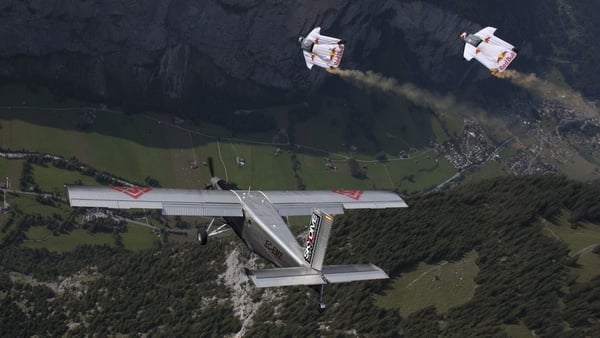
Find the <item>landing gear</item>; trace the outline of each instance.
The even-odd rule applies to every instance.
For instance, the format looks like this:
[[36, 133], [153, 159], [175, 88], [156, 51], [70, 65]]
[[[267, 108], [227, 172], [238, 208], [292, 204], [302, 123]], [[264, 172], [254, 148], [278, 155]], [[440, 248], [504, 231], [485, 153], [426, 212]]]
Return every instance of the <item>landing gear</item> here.
[[197, 233], [197, 238], [199, 242], [202, 245], [207, 245], [208, 235], [206, 231], [203, 227], [199, 227]]
[[318, 311], [319, 313], [323, 313], [326, 307], [326, 306], [323, 300], [324, 286], [325, 285], [320, 285], [320, 289], [318, 292]]

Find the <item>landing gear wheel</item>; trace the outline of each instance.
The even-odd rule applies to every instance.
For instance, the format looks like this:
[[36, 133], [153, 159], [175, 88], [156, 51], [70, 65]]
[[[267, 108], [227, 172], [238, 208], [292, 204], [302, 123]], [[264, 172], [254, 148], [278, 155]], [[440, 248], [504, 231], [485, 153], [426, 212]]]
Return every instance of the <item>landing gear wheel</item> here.
[[198, 228], [197, 236], [198, 242], [202, 245], [207, 245], [208, 235], [205, 229], [203, 228]]
[[324, 286], [325, 285], [320, 285], [320, 287], [318, 291], [318, 311], [319, 313], [323, 313], [325, 310], [326, 306], [323, 300]]

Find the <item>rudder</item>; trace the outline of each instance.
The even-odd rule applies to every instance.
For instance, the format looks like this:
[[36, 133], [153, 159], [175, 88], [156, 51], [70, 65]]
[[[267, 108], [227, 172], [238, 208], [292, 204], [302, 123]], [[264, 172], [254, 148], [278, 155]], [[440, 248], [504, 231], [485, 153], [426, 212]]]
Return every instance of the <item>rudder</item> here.
[[303, 256], [306, 262], [310, 264], [313, 269], [320, 271], [322, 270], [324, 258], [326, 251], [333, 221], [333, 216], [330, 215], [320, 210], [314, 210], [311, 217], [308, 228], [308, 233], [305, 244]]

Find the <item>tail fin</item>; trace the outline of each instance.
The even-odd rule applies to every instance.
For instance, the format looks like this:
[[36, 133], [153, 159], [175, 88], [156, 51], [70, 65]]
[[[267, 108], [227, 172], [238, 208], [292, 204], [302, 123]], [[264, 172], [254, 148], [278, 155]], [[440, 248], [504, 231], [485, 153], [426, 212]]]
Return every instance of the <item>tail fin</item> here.
[[320, 271], [322, 270], [324, 258], [330, 234], [333, 221], [333, 216], [330, 215], [320, 210], [314, 210], [309, 223], [309, 231], [306, 240], [303, 256], [306, 262], [310, 264], [313, 269]]

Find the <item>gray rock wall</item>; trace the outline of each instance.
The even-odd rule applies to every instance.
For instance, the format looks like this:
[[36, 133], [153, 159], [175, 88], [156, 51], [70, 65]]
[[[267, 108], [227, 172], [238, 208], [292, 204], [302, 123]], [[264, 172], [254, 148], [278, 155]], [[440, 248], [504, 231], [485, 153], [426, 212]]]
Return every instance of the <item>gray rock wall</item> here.
[[[349, 41], [342, 67], [369, 70], [373, 54], [389, 48], [414, 55], [424, 77], [439, 84], [454, 81], [466, 69], [461, 57], [462, 46], [457, 40], [458, 32], [479, 27], [453, 14], [421, 1], [269, 0], [70, 0], [5, 0], [0, 3], [0, 74], [4, 79], [44, 83], [61, 88], [69, 94], [119, 102], [133, 101], [170, 108], [185, 105], [217, 104], [227, 96], [249, 102], [281, 99], [281, 93], [300, 93], [318, 88], [328, 75], [321, 71], [307, 69], [297, 45], [297, 36], [308, 32], [313, 26], [320, 25], [324, 34], [342, 37]], [[382, 29], [399, 30], [402, 38], [395, 41], [382, 41]]]

